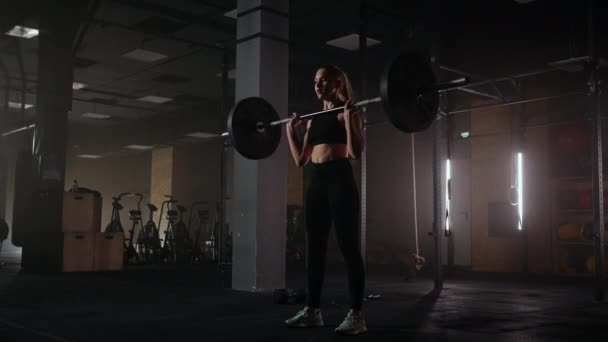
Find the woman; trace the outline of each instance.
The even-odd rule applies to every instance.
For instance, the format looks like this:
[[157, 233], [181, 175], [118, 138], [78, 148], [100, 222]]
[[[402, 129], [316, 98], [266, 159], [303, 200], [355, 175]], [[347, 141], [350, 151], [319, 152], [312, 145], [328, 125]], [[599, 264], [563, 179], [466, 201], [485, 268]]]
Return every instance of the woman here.
[[286, 321], [287, 327], [313, 327], [324, 326], [320, 308], [321, 292], [325, 268], [325, 261], [329, 232], [333, 220], [337, 241], [346, 262], [351, 303], [351, 309], [340, 326], [335, 329], [336, 333], [354, 335], [367, 331], [366, 324], [361, 310], [363, 299], [365, 278], [363, 261], [360, 250], [358, 226], [359, 202], [357, 189], [349, 159], [359, 159], [364, 148], [363, 125], [360, 111], [352, 107], [351, 87], [346, 74], [335, 66], [324, 66], [317, 71], [314, 81], [317, 98], [322, 101], [324, 109], [346, 106], [345, 110], [316, 116], [306, 124], [306, 132], [301, 143], [297, 140], [296, 127], [301, 124], [298, 113], [294, 113], [286, 128], [291, 153], [297, 166], [302, 167], [311, 161], [310, 180], [305, 200], [307, 228], [308, 278], [308, 305], [292, 318]]

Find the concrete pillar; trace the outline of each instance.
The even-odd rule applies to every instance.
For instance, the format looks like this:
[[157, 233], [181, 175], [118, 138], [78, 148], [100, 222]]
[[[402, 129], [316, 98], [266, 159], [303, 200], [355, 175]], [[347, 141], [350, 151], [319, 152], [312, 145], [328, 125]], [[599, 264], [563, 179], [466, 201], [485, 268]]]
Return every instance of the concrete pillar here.
[[[150, 186], [150, 202], [157, 206], [159, 210], [154, 214], [154, 221], [158, 223], [161, 207], [161, 203], [167, 199], [165, 195], [173, 195], [173, 160], [174, 148], [170, 147], [152, 151], [151, 163]], [[166, 222], [163, 216], [163, 224], [159, 227], [161, 236], [164, 236], [164, 232], [166, 228]], [[163, 214], [166, 217], [166, 208]]]
[[[231, 227], [233, 234], [233, 252], [232, 287], [237, 290], [256, 291], [284, 287], [285, 281], [286, 218], [287, 186], [287, 141], [283, 136], [281, 144], [275, 154], [269, 158], [259, 161], [247, 160], [235, 152], [233, 160]], [[251, 96], [263, 97], [271, 103], [282, 117], [287, 117], [288, 85], [288, 1], [280, 0], [238, 0], [237, 36], [236, 101]]]
[[37, 181], [31, 207], [36, 216], [28, 230], [27, 242], [23, 245], [22, 265], [25, 269], [54, 271], [61, 270], [63, 238], [61, 225], [66, 157], [67, 114], [71, 107], [73, 71], [73, 62], [72, 43], [85, 7], [78, 1], [67, 1], [61, 7], [50, 3], [41, 5], [38, 65], [38, 84], [36, 98], [36, 129], [34, 143], [34, 157], [37, 168]]

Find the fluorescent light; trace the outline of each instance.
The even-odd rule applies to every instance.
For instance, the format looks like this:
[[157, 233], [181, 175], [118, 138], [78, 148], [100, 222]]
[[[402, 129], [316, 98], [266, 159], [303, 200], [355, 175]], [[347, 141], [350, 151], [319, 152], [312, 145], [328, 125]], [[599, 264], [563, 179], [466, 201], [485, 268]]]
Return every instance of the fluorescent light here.
[[201, 139], [217, 137], [219, 135], [214, 133], [200, 132], [194, 132], [192, 133], [186, 134], [186, 136], [195, 138], [199, 138]]
[[112, 116], [105, 114], [101, 114], [89, 112], [87, 112], [83, 114], [82, 113], [82, 117], [90, 119], [99, 120], [105, 120], [110, 118]]
[[236, 8], [228, 12], [224, 13], [224, 16], [234, 19], [237, 19], [237, 10]]
[[137, 150], [150, 150], [154, 148], [154, 146], [144, 145], [137, 145], [133, 144], [135, 145], [129, 145], [125, 146], [126, 149]]
[[463, 139], [465, 139], [469, 137], [470, 136], [470, 132], [468, 131], [464, 131], [466, 132], [461, 132], [460, 135]]
[[89, 159], [98, 159], [103, 157], [101, 155], [85, 154], [81, 154], [77, 155], [78, 158]]
[[[236, 79], [236, 70], [234, 69], [232, 69], [227, 72], [229, 80], [230, 79]], [[215, 75], [218, 77], [222, 77], [222, 72], [220, 72]]]
[[30, 39], [39, 35], [39, 30], [37, 29], [17, 25], [5, 33], [7, 35], [26, 39]]
[[3, 137], [5, 137], [19, 132], [34, 128], [36, 126], [35, 124], [31, 124], [31, 125], [15, 129], [14, 130], [3, 133], [2, 134]]
[[518, 229], [521, 230], [523, 229], [523, 155], [521, 152], [517, 154], [517, 182], [518, 212], [519, 220], [518, 225]]
[[77, 82], [73, 82], [72, 89], [75, 90], [79, 90], [86, 87], [88, 85], [81, 83]]
[[174, 100], [171, 98], [169, 98], [157, 96], [146, 96], [136, 99], [139, 101], [149, 102], [151, 103], [160, 104], [164, 103]]
[[[8, 105], [8, 107], [11, 109], [15, 109], [20, 110], [22, 105], [21, 103], [11, 102], [9, 100]], [[34, 106], [31, 104], [25, 104], [25, 109], [29, 109], [30, 108]]]
[[[352, 51], [355, 51], [359, 49], [359, 35], [355, 33], [349, 35], [331, 40], [326, 42], [326, 44], [332, 46]], [[366, 37], [366, 44], [368, 47], [382, 43], [381, 41]]]
[[168, 58], [168, 56], [163, 54], [143, 49], [136, 49], [122, 55], [122, 57], [129, 58], [137, 61], [144, 62], [155, 62], [164, 59]]
[[446, 206], [446, 219], [445, 223], [446, 231], [448, 231], [451, 229], [450, 224], [450, 207], [451, 193], [450, 189], [451, 179], [451, 164], [450, 159], [446, 159], [446, 186], [445, 190]]

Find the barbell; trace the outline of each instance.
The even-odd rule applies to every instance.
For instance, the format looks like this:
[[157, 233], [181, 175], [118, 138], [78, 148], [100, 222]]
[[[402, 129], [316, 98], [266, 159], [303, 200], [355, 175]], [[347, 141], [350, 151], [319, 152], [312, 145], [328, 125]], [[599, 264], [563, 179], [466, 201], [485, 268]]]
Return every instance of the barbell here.
[[[439, 105], [439, 92], [464, 86], [470, 82], [468, 76], [443, 83], [437, 83], [436, 78], [430, 63], [423, 55], [413, 52], [407, 52], [399, 55], [390, 62], [385, 68], [382, 75], [380, 85], [380, 96], [360, 101], [352, 105], [356, 107], [364, 107], [371, 104], [381, 103], [389, 120], [398, 130], [409, 133], [425, 130], [431, 125], [436, 118]], [[229, 136], [233, 147], [245, 158], [256, 160], [267, 158], [275, 152], [280, 143], [281, 137], [281, 125], [290, 121], [290, 117], [282, 120], [273, 106], [263, 98], [257, 97], [248, 97], [239, 101], [231, 108], [227, 123], [228, 132], [223, 133], [222, 136]], [[316, 116], [343, 110], [344, 106], [307, 114], [300, 116], [302, 120], [310, 119]]]

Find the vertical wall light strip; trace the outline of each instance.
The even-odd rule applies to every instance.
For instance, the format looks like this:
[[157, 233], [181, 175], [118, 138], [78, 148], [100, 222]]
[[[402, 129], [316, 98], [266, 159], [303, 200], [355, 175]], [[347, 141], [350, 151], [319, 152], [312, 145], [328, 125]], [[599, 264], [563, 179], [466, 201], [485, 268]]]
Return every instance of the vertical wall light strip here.
[[517, 155], [517, 197], [519, 222], [518, 223], [518, 229], [521, 230], [523, 229], [523, 155], [520, 151]]
[[446, 186], [445, 190], [446, 206], [446, 215], [445, 228], [448, 233], [451, 229], [450, 224], [450, 207], [451, 193], [450, 189], [451, 179], [451, 164], [450, 159], [446, 159]]

